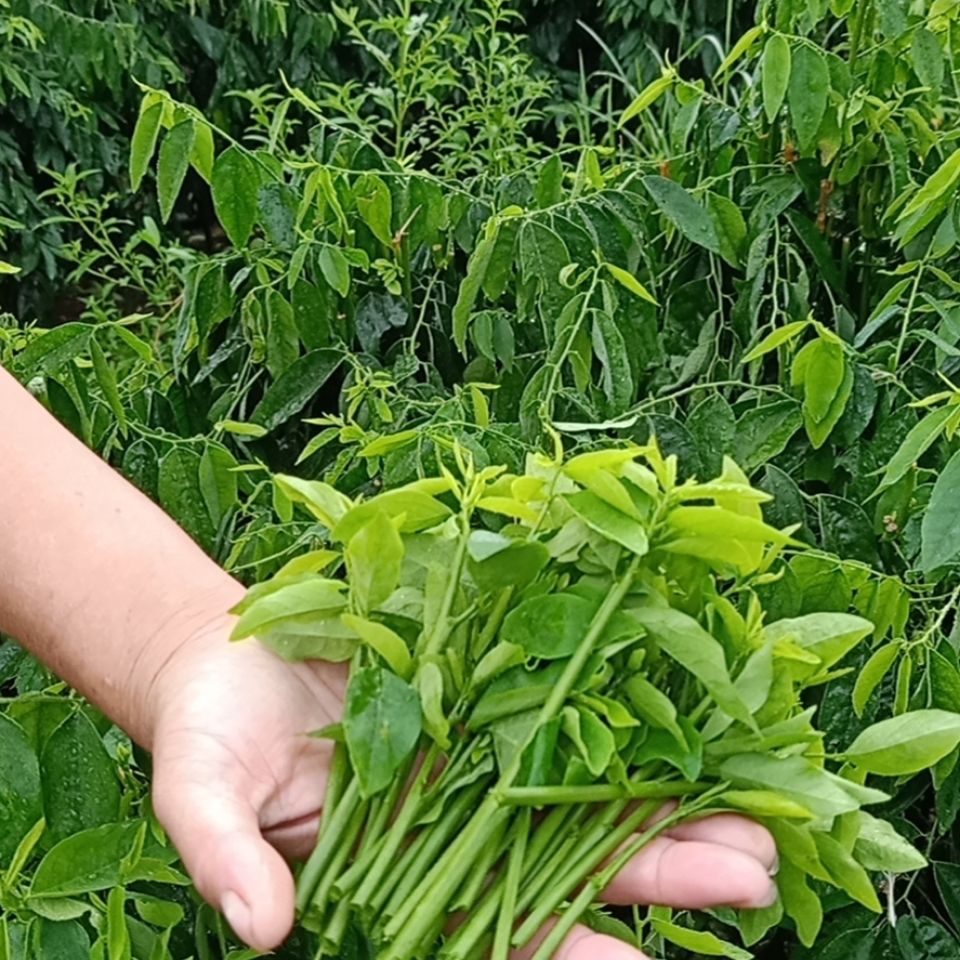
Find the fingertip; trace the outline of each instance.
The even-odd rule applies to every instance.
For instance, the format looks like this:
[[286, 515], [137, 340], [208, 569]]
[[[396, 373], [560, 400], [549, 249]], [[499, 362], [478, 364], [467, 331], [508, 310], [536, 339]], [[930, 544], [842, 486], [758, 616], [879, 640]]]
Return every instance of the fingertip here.
[[775, 887], [765, 867], [754, 857], [737, 849], [710, 842], [661, 837], [654, 840], [623, 869], [605, 893], [609, 903], [648, 903], [695, 910], [724, 906], [751, 908], [767, 905]]
[[281, 855], [265, 841], [259, 838], [246, 838], [235, 845], [231, 851], [229, 863], [225, 864], [225, 880], [228, 890], [220, 899], [221, 909], [237, 936], [254, 949], [265, 951], [278, 947], [290, 934], [294, 919], [295, 888], [292, 875]]
[[738, 850], [751, 856], [762, 864], [767, 871], [775, 873], [778, 862], [778, 855], [774, 838], [764, 826], [744, 816], [733, 813], [719, 813], [702, 819], [681, 824], [669, 831], [669, 835], [675, 839], [689, 841], [703, 841]]

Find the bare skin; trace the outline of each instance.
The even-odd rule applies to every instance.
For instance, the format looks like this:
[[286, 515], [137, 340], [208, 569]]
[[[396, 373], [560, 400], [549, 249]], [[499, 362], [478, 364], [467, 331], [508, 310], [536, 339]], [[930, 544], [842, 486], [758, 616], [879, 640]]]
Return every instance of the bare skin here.
[[[343, 667], [326, 663], [290, 665], [255, 643], [228, 644], [232, 619], [226, 612], [243, 594], [243, 587], [218, 567], [165, 514], [66, 431], [4, 371], [0, 370], [0, 461], [3, 465], [3, 494], [0, 498], [0, 629], [18, 639], [155, 755], [155, 808], [205, 899], [223, 911], [240, 938], [259, 950], [273, 949], [289, 934], [293, 921], [294, 882], [288, 862], [304, 858], [315, 839], [329, 761], [328, 746], [303, 734], [340, 718], [346, 675]], [[629, 864], [606, 893], [611, 902], [661, 904], [695, 909], [723, 905], [755, 907], [768, 905], [777, 895], [770, 876], [777, 860], [773, 840], [763, 828], [739, 816], [721, 815], [677, 829], [654, 842]], [[579, 927], [559, 950], [556, 960], [642, 960], [642, 953], [620, 942]]]

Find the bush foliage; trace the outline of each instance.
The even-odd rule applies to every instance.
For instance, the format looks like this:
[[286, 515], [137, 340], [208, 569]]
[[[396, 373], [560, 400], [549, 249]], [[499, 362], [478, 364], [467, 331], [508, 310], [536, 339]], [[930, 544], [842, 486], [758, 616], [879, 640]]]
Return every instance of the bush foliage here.
[[[521, 473], [528, 453], [652, 438], [678, 459], [681, 479], [715, 477], [729, 455], [773, 501], [763, 509], [770, 525], [797, 529], [780, 574], [754, 585], [770, 620], [821, 612], [856, 613], [874, 623], [873, 638], [804, 695], [833, 754], [871, 722], [925, 707], [960, 712], [957, 632], [960, 427], [960, 306], [956, 136], [960, 7], [952, 0], [763, 0], [759, 3], [603, 0], [585, 10], [570, 1], [370, 0], [355, 7], [275, 0], [214, 3], [0, 0], [0, 280], [0, 359], [73, 431], [166, 508], [219, 562], [248, 582], [266, 579], [297, 553], [327, 544], [327, 529], [272, 480], [280, 472], [325, 480], [353, 498], [435, 474], [457, 444], [479, 468], [499, 463]], [[0, 645], [0, 676], [11, 696], [0, 719], [0, 754], [17, 788], [16, 829], [5, 831], [0, 956], [85, 957], [128, 931], [128, 955], [139, 959], [233, 956], [227, 928], [189, 890], [149, 813], [147, 759], [12, 643]], [[879, 918], [842, 892], [825, 896], [822, 940], [805, 948], [812, 919], [797, 902], [752, 931], [756, 957], [955, 957], [958, 948], [960, 771], [956, 751], [928, 772], [889, 780], [882, 815], [922, 849], [931, 867], [899, 881], [872, 860], [887, 912]], [[95, 783], [65, 806], [63, 763], [79, 754]], [[733, 938], [733, 914], [670, 920]], [[649, 927], [649, 949], [685, 958]], [[284, 955], [303, 956], [310, 945], [294, 940]], [[805, 856], [784, 844], [786, 863]]]

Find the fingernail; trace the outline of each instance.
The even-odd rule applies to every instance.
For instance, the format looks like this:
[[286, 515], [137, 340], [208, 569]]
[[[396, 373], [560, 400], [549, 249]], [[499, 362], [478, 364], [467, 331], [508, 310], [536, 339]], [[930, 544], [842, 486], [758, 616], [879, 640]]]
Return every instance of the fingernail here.
[[779, 900], [779, 892], [776, 884], [771, 883], [768, 891], [766, 895], [758, 898], [755, 902], [755, 908], [760, 909], [765, 909], [773, 906]]
[[780, 868], [780, 859], [778, 854], [775, 858], [773, 863], [769, 869], [768, 874], [771, 878], [776, 877], [779, 872]]
[[240, 896], [233, 891], [226, 891], [221, 900], [221, 910], [233, 931], [242, 939], [246, 939], [250, 931], [250, 909]]

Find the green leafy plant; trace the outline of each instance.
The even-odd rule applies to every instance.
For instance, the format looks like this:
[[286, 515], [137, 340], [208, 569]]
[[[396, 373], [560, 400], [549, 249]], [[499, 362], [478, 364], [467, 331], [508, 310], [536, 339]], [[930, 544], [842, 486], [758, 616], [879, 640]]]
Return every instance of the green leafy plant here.
[[[817, 938], [823, 912], [810, 880], [833, 884], [877, 914], [882, 908], [868, 871], [916, 871], [925, 860], [889, 827], [860, 808], [887, 798], [863, 782], [868, 774], [909, 775], [934, 766], [960, 744], [960, 715], [936, 710], [911, 712], [867, 728], [840, 754], [841, 774], [831, 770], [802, 691], [822, 685], [875, 628], [868, 620], [841, 612], [768, 621], [752, 586], [779, 577], [780, 554], [795, 541], [762, 521], [763, 495], [729, 459], [714, 482], [677, 481], [677, 461], [653, 446], [600, 449], [557, 462], [533, 456], [520, 476], [493, 465], [478, 471], [454, 444], [458, 469], [354, 502], [324, 483], [278, 477], [280, 490], [321, 522], [341, 549], [319, 553], [308, 571], [301, 562], [253, 589], [237, 609], [236, 640], [254, 636], [284, 658], [352, 660], [343, 725], [317, 733], [338, 742], [318, 847], [298, 879], [302, 923], [320, 933], [320, 955], [337, 956], [351, 925], [372, 940], [375, 956], [400, 960], [426, 952], [443, 958], [506, 957], [510, 946], [524, 946], [555, 910], [561, 918], [535, 955], [546, 960], [572, 925], [586, 915], [623, 862], [670, 825], [718, 808], [745, 811], [770, 825], [781, 849], [780, 904], [739, 921], [747, 943], [754, 943], [786, 912], [808, 946]], [[714, 934], [687, 928], [655, 910], [649, 931], [680, 946], [720, 943]], [[680, 804], [652, 827], [644, 825], [669, 796]], [[453, 934], [440, 935], [455, 910], [470, 918]], [[343, 564], [344, 579], [330, 577]]]

